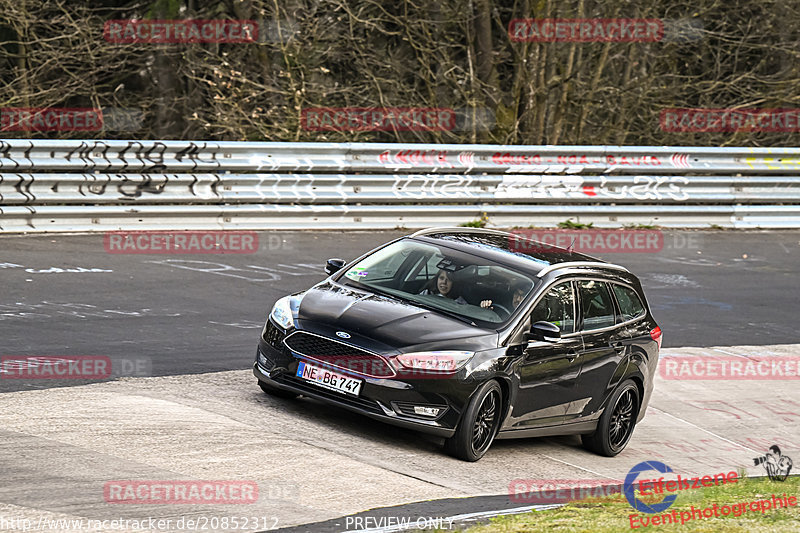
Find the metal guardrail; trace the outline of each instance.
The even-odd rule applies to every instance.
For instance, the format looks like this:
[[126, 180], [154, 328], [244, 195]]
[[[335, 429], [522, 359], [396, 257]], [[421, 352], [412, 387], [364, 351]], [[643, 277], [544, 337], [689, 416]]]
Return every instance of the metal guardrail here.
[[603, 228], [637, 223], [685, 227], [800, 227], [800, 149], [665, 147], [443, 145], [350, 143], [228, 143], [173, 141], [110, 141], [0, 140], [0, 230], [8, 232], [43, 231], [90, 231], [120, 229], [231, 229], [416, 228], [439, 224], [459, 224], [488, 214], [490, 226], [551, 226], [570, 217]]

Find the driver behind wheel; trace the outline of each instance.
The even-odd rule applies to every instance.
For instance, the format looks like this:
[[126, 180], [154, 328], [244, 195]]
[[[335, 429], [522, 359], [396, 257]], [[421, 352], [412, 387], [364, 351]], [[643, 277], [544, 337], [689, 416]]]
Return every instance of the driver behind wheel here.
[[[511, 308], [512, 312], [519, 307], [525, 298], [528, 291], [528, 287], [522, 281], [513, 285], [512, 287]], [[492, 300], [486, 300], [481, 303], [481, 307], [488, 307], [492, 308]], [[485, 306], [484, 303], [489, 303]]]

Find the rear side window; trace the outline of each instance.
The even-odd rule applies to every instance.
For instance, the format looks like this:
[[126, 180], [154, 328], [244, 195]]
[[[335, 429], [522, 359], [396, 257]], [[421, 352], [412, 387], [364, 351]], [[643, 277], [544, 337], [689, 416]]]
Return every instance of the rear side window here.
[[630, 320], [644, 314], [644, 307], [636, 292], [632, 289], [621, 285], [613, 284], [612, 286], [619, 305], [623, 320]]
[[583, 315], [583, 330], [595, 330], [615, 325], [615, 310], [610, 292], [607, 284], [602, 282], [591, 280], [579, 281], [580, 298]]
[[541, 300], [537, 303], [532, 312], [531, 317], [531, 324], [540, 321], [548, 321], [558, 326], [563, 334], [572, 333], [574, 330], [575, 316], [573, 292], [571, 282], [567, 282], [557, 285], [549, 290]]

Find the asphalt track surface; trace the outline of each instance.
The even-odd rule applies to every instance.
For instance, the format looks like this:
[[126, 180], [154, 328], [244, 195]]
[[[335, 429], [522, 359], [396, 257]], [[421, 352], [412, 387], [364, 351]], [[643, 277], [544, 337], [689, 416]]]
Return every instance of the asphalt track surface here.
[[[800, 448], [800, 398], [795, 381], [683, 381], [658, 379], [649, 412], [624, 453], [613, 459], [599, 458], [582, 450], [576, 437], [497, 441], [484, 459], [471, 465], [442, 455], [440, 440], [395, 428], [307, 399], [288, 401], [265, 396], [256, 386], [249, 370], [260, 328], [274, 300], [323, 279], [322, 265], [327, 257], [352, 258], [402, 232], [261, 232], [259, 252], [245, 255], [119, 255], [105, 253], [101, 235], [49, 236], [0, 236], [0, 356], [109, 356], [132, 376], [105, 382], [0, 379], [0, 519], [119, 518], [226, 516], [259, 516], [267, 523], [251, 529], [291, 528], [295, 531], [336, 531], [374, 529], [381, 517], [440, 518], [531, 505], [506, 495], [513, 480], [619, 480], [639, 461], [660, 459], [679, 472], [695, 475], [723, 472], [752, 464], [752, 459], [777, 442], [789, 455]], [[799, 355], [797, 327], [800, 231], [722, 232], [667, 232], [660, 253], [596, 255], [628, 267], [641, 278], [656, 317], [665, 333], [663, 356], [791, 357]], [[124, 479], [257, 479], [261, 495], [257, 503], [246, 506], [112, 505], [102, 499], [103, 482]], [[164, 531], [146, 526], [131, 530]]]
[[[0, 236], [0, 326], [3, 355], [104, 355], [113, 358], [138, 358], [152, 363], [151, 375], [179, 375], [246, 368], [253, 357], [260, 329], [274, 301], [283, 295], [306, 288], [325, 277], [323, 266], [328, 257], [352, 258], [406, 232], [260, 232], [259, 249], [256, 254], [190, 255], [110, 254], [105, 251], [102, 235], [50, 236]], [[757, 232], [665, 232], [662, 252], [597, 255], [623, 265], [640, 276], [655, 316], [664, 331], [664, 347], [781, 344], [798, 342], [800, 231]], [[102, 272], [57, 272], [82, 269]]]

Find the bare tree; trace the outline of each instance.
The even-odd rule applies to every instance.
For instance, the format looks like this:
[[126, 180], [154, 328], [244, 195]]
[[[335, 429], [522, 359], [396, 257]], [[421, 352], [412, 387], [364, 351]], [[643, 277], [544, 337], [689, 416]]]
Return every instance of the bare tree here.
[[[54, 0], [47, 2], [0, 0], [0, 100], [3, 108], [89, 107], [140, 112], [144, 120], [123, 129], [96, 131], [5, 131], [2, 136], [267, 140], [477, 142], [547, 144], [797, 145], [800, 136], [792, 131], [679, 132], [660, 128], [661, 111], [671, 108], [799, 108], [800, 0], [691, 0], [652, 2], [580, 0], [285, 0], [208, 1], [184, 0]], [[523, 19], [639, 18], [663, 20], [665, 37], [655, 42], [518, 42], [508, 34], [510, 20]], [[111, 42], [103, 37], [104, 23], [122, 19], [222, 19], [258, 21], [259, 35], [256, 42], [186, 43]], [[453, 109], [460, 113], [458, 128], [427, 131], [313, 131], [303, 121], [303, 110], [317, 107], [377, 108], [398, 107]], [[491, 124], [478, 119], [486, 113], [496, 118]]]

